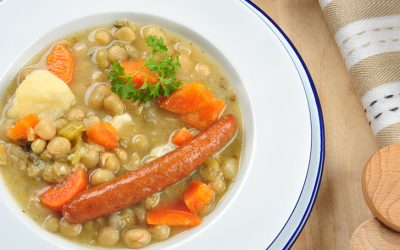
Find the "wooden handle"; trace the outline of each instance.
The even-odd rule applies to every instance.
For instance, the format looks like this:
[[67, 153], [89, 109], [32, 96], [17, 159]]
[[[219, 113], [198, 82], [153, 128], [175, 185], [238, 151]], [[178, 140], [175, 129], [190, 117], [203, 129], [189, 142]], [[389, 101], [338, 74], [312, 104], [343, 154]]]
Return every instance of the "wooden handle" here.
[[351, 250], [362, 250], [391, 249], [400, 249], [400, 234], [386, 227], [375, 218], [371, 218], [360, 225], [355, 231], [351, 239]]
[[[400, 232], [400, 144], [391, 144], [377, 151], [369, 161], [363, 172], [362, 183], [364, 198], [368, 206], [378, 219], [390, 228], [399, 232]], [[397, 236], [400, 241], [400, 235]]]

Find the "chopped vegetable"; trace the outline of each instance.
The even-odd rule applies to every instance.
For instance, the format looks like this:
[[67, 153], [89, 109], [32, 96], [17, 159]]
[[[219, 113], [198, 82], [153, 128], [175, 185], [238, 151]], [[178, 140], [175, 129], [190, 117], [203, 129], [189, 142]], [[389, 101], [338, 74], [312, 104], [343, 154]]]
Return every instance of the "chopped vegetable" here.
[[0, 166], [2, 166], [2, 167], [7, 165], [7, 148], [5, 144], [1, 143], [0, 146]]
[[68, 160], [70, 160], [73, 165], [78, 164], [80, 160], [85, 152], [84, 148], [83, 147], [83, 142], [82, 137], [80, 132], [74, 139], [75, 146], [71, 149], [73, 153], [68, 156]]
[[67, 84], [71, 82], [72, 78], [74, 65], [72, 56], [68, 49], [63, 44], [59, 43], [54, 46], [52, 51], [50, 55], [48, 56], [47, 61], [48, 70], [55, 75], [61, 79]]
[[212, 102], [211, 102], [200, 109], [200, 110], [185, 114], [180, 114], [180, 119], [187, 124], [201, 130], [206, 128], [216, 121], [223, 110], [225, 106], [225, 102], [220, 99], [218, 99]]
[[152, 225], [156, 225], [161, 224], [171, 226], [195, 226], [201, 224], [201, 219], [195, 214], [189, 211], [187, 207], [183, 204], [173, 204], [175, 205], [162, 206], [149, 211], [146, 219], [148, 224]]
[[162, 102], [160, 106], [164, 109], [174, 113], [183, 114], [192, 112], [196, 111], [200, 109], [214, 100], [214, 97], [210, 90], [209, 90], [203, 85], [199, 83], [195, 82], [183, 86], [171, 94], [169, 98]]
[[132, 122], [132, 118], [130, 114], [126, 113], [123, 113], [125, 114], [119, 115], [114, 116], [111, 122], [112, 125], [117, 131], [118, 132], [127, 125], [131, 123]]
[[147, 45], [151, 50], [149, 57], [144, 61], [121, 62], [115, 61], [112, 66], [108, 75], [108, 78], [112, 85], [111, 90], [123, 99], [129, 99], [134, 101], [139, 100], [144, 103], [160, 98], [162, 96], [168, 96], [182, 84], [176, 79], [177, 72], [180, 67], [179, 61], [177, 57], [172, 57], [167, 54], [168, 49], [164, 43], [163, 39], [151, 35], [146, 37], [146, 41]]
[[89, 127], [86, 131], [86, 133], [89, 139], [93, 142], [108, 149], [112, 149], [116, 147], [117, 147], [117, 142], [118, 138], [116, 130], [110, 123], [104, 122], [99, 122], [101, 123], [96, 123]]
[[162, 101], [160, 105], [162, 108], [175, 113], [180, 114], [180, 119], [189, 125], [199, 129], [204, 129], [217, 120], [225, 105], [225, 102], [221, 99], [215, 99], [212, 93], [204, 85], [194, 82], [196, 83], [191, 83], [180, 88], [171, 94], [171, 96]]
[[196, 180], [189, 185], [183, 194], [182, 198], [184, 202], [190, 211], [194, 213], [198, 213], [199, 212], [209, 204], [215, 197], [215, 193], [212, 188], [208, 185], [200, 181]]
[[27, 137], [26, 141], [27, 140], [29, 142], [33, 142], [36, 138], [36, 134], [34, 129], [32, 128], [28, 128]]
[[55, 120], [62, 116], [75, 102], [75, 97], [70, 88], [59, 78], [47, 70], [35, 70], [29, 74], [18, 87], [15, 93], [15, 96], [12, 102], [12, 105], [8, 111], [7, 116], [14, 119], [20, 119], [30, 114], [35, 113], [41, 118], [47, 118], [51, 120]]
[[58, 135], [66, 138], [70, 140], [72, 140], [81, 134], [84, 129], [85, 128], [83, 123], [79, 121], [71, 121], [65, 125], [58, 131]]
[[135, 85], [134, 89], [138, 89], [146, 82], [150, 84], [155, 84], [158, 80], [157, 75], [153, 72], [149, 71], [148, 67], [145, 65], [145, 61], [140, 59], [136, 59], [138, 60], [126, 61], [121, 61], [120, 64], [123, 68], [125, 73], [128, 77], [132, 77], [131, 82], [131, 83]]
[[11, 139], [15, 141], [20, 140], [27, 140], [29, 130], [34, 128], [39, 121], [38, 117], [34, 114], [31, 114], [27, 116], [16, 122], [14, 126], [7, 130], [7, 136]]
[[69, 176], [64, 182], [56, 184], [52, 186], [40, 196], [40, 200], [43, 205], [55, 211], [60, 211], [63, 207], [65, 205], [75, 197], [75, 195], [82, 191], [87, 187], [88, 181], [88, 177], [86, 171], [82, 168], [78, 168], [78, 170]]
[[180, 146], [184, 145], [185, 144], [194, 138], [194, 135], [185, 127], [183, 127], [177, 132], [175, 134], [172, 138], [172, 141], [175, 145]]

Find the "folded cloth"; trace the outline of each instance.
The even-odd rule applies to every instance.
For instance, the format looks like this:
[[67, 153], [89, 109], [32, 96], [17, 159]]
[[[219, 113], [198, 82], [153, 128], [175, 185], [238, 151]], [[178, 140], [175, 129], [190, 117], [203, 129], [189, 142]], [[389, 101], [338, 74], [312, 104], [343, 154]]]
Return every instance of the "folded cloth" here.
[[330, 25], [347, 67], [351, 73], [361, 97], [361, 101], [368, 121], [380, 147], [393, 143], [400, 143], [400, 0], [319, 0], [320, 5], [327, 20]]

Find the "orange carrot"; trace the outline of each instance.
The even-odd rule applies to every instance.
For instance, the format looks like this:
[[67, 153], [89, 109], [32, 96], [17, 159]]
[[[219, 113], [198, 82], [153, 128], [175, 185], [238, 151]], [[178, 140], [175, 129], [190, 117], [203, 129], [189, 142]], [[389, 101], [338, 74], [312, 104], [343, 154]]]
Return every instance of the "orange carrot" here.
[[67, 47], [60, 43], [54, 46], [52, 51], [51, 53], [47, 58], [47, 62], [48, 70], [55, 75], [61, 79], [67, 84], [71, 82], [72, 78], [74, 65], [72, 56], [70, 52], [67, 48]]
[[195, 82], [183, 86], [177, 90], [172, 93], [164, 102], [162, 102], [160, 106], [164, 109], [174, 113], [183, 114], [193, 112], [198, 110], [214, 100], [213, 94], [203, 85], [199, 83]]
[[185, 144], [194, 138], [194, 136], [186, 127], [182, 127], [178, 132], [176, 132], [172, 138], [172, 141], [175, 145], [180, 146], [184, 145]]
[[79, 169], [68, 177], [64, 182], [52, 185], [49, 189], [40, 196], [40, 200], [42, 204], [52, 210], [56, 211], [60, 211], [64, 205], [65, 205], [75, 197], [75, 195], [82, 191], [87, 187], [88, 181], [88, 177], [86, 172], [83, 168], [79, 168]]
[[110, 123], [104, 122], [100, 122], [94, 124], [87, 129], [86, 132], [87, 137], [93, 142], [106, 148], [107, 149], [112, 149], [118, 146], [117, 145], [118, 138], [116, 130]]
[[215, 197], [215, 193], [212, 188], [208, 185], [200, 181], [196, 180], [195, 180], [187, 187], [182, 197], [183, 200], [186, 205], [191, 212], [196, 213], [197, 213], [207, 206]]
[[219, 116], [223, 109], [224, 109], [225, 103], [222, 99], [218, 99], [214, 101], [207, 104], [199, 110], [189, 113], [180, 115], [180, 119], [187, 124], [201, 130], [205, 129], [218, 119]]
[[148, 211], [146, 221], [147, 219], [147, 223], [151, 225], [162, 224], [170, 226], [195, 226], [201, 224], [201, 219], [197, 215], [192, 213], [186, 208], [184, 204], [175, 204], [166, 206], [158, 207], [152, 210]]
[[135, 89], [139, 89], [143, 84], [143, 83], [147, 81], [147, 83], [153, 84], [157, 83], [158, 79], [157, 75], [153, 72], [151, 72], [145, 64], [145, 61], [140, 59], [136, 59], [138, 60], [121, 61], [120, 64], [124, 69], [124, 73], [129, 76], [132, 76], [132, 83], [136, 83]]
[[34, 128], [39, 121], [38, 117], [34, 114], [30, 114], [16, 122], [14, 126], [7, 130], [7, 136], [11, 139], [15, 141], [18, 140], [27, 140], [28, 134], [28, 132], [30, 128]]

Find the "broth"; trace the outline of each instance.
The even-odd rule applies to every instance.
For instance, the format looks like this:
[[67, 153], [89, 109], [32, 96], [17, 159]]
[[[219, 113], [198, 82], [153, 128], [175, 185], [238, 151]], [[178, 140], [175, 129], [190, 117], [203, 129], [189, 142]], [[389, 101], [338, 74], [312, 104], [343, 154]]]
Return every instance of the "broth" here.
[[[229, 83], [228, 78], [212, 58], [192, 42], [157, 26], [145, 26], [126, 21], [119, 21], [113, 24], [95, 27], [78, 32], [55, 43], [37, 56], [23, 68], [10, 84], [3, 96], [1, 105], [3, 112], [0, 134], [3, 157], [6, 162], [0, 167], [3, 179], [12, 194], [21, 206], [22, 211], [48, 230], [84, 244], [114, 247], [134, 247], [124, 241], [130, 228], [139, 228], [152, 235], [152, 241], [164, 240], [190, 227], [183, 227], [147, 225], [144, 214], [155, 207], [180, 202], [183, 193], [192, 180], [199, 180], [212, 188], [216, 194], [215, 199], [200, 212], [198, 216], [203, 217], [210, 213], [234, 181], [240, 159], [243, 143], [243, 136], [240, 107], [234, 91]], [[9, 111], [17, 89], [27, 76], [36, 70], [46, 69], [48, 58], [56, 43], [64, 45], [70, 51], [74, 63], [72, 80], [68, 85], [76, 101], [68, 110], [52, 120], [59, 134], [62, 123], [69, 123], [83, 112], [81, 124], [90, 123], [90, 119], [113, 123], [116, 116], [121, 120], [130, 117], [117, 131], [119, 139], [117, 149], [93, 148], [83, 135], [83, 149], [86, 155], [90, 150], [101, 159], [107, 155], [113, 159], [117, 158], [119, 166], [112, 175], [120, 176], [139, 168], [148, 162], [177, 147], [171, 141], [172, 136], [185, 125], [194, 133], [198, 131], [180, 120], [178, 115], [160, 108], [156, 101], [141, 103], [137, 101], [123, 100], [124, 110], [122, 115], [112, 115], [105, 108], [95, 109], [85, 102], [85, 94], [94, 82], [108, 82], [107, 76], [112, 63], [110, 59], [113, 45], [126, 52], [125, 60], [147, 59], [151, 52], [144, 38], [151, 35], [163, 38], [168, 50], [168, 55], [179, 59], [180, 67], [176, 77], [184, 85], [198, 81], [209, 89], [215, 97], [225, 102], [224, 114], [234, 114], [239, 122], [238, 132], [230, 144], [185, 178], [138, 203], [109, 215], [80, 224], [67, 223], [61, 213], [52, 211], [41, 204], [39, 197], [55, 180], [62, 182], [76, 169], [75, 165], [83, 166], [90, 179], [88, 186], [95, 186], [95, 171], [107, 169], [107, 162], [100, 166], [101, 162], [89, 167], [84, 164], [83, 155], [73, 165], [71, 157], [57, 158], [51, 154], [43, 155], [49, 150], [49, 142], [45, 141], [47, 149], [39, 153], [32, 152], [33, 148], [32, 142], [11, 141], [7, 133], [18, 119], [9, 116]], [[98, 51], [107, 51], [106, 59], [101, 58]], [[77, 141], [69, 140], [73, 151]], [[130, 29], [129, 33], [118, 32], [122, 29]], [[135, 39], [131, 41], [129, 35], [133, 33]], [[70, 108], [76, 108], [73, 116]], [[46, 116], [38, 115], [41, 121]], [[36, 167], [35, 162], [41, 162]], [[141, 247], [147, 244], [133, 246]], [[109, 85], [100, 85], [109, 88]]]

